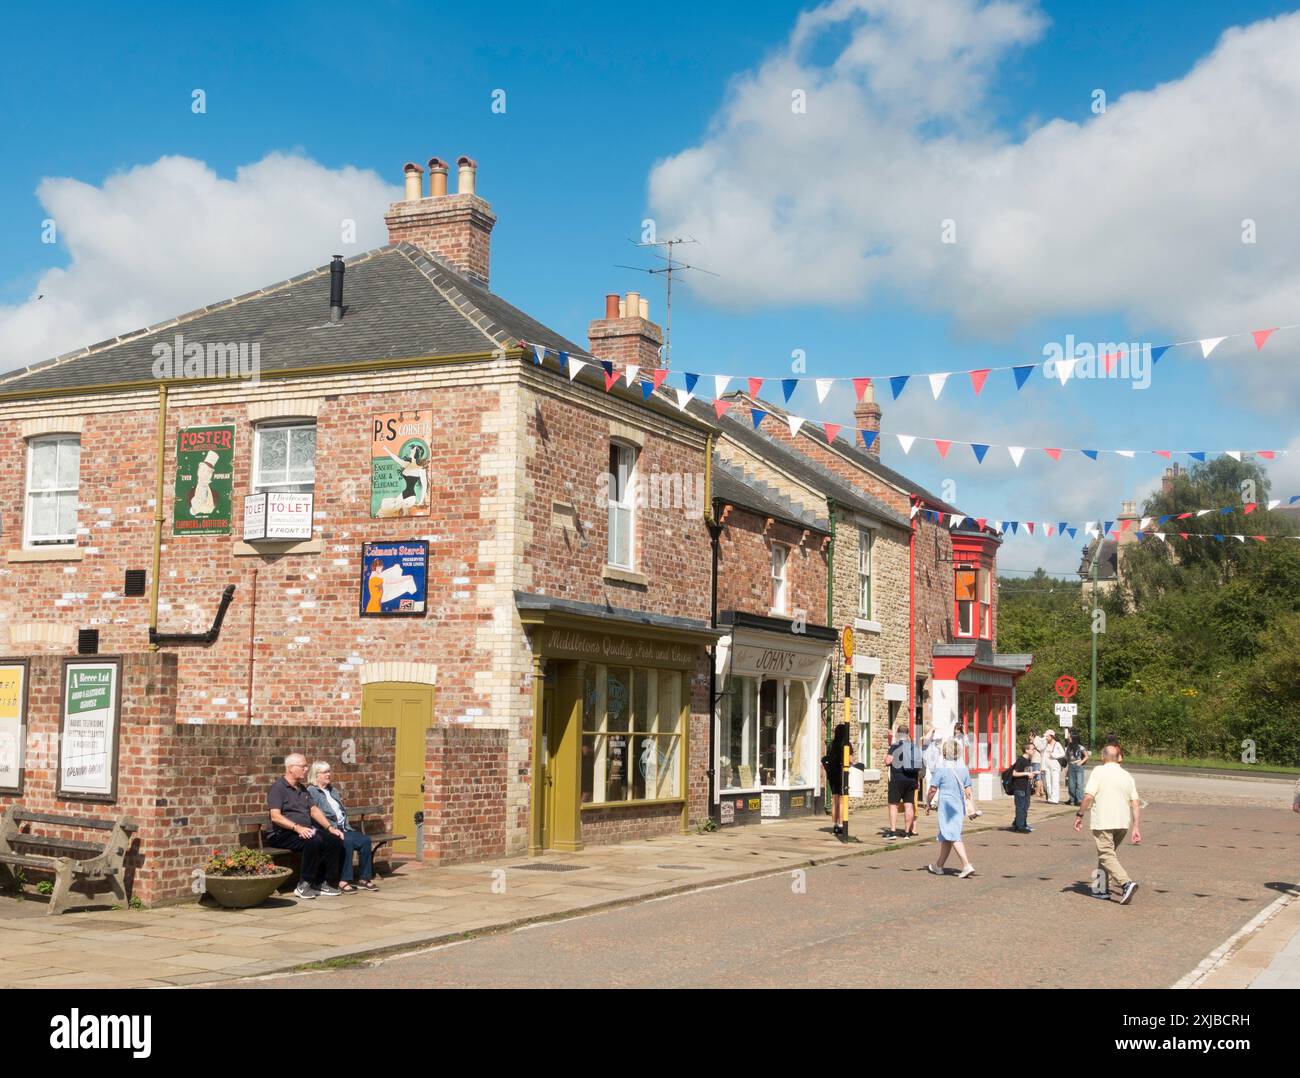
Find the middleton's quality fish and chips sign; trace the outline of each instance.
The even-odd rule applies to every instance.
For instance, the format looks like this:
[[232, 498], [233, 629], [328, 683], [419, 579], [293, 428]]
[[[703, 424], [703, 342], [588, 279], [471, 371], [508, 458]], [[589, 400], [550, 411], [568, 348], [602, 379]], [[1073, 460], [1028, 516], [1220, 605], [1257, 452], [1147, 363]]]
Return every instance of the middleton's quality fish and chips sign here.
[[311, 540], [313, 533], [313, 493], [269, 492], [246, 496], [244, 500], [244, 516], [243, 537], [246, 542], [265, 540]]
[[232, 499], [234, 424], [202, 427], [182, 428], [177, 436], [173, 535], [228, 535], [232, 529]]

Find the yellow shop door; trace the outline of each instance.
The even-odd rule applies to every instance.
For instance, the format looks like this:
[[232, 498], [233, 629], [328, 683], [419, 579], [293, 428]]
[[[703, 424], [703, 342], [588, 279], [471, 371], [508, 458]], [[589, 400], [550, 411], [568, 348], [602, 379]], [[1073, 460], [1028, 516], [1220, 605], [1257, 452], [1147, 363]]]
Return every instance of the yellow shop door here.
[[392, 830], [408, 837], [392, 845], [396, 853], [416, 853], [417, 815], [424, 810], [424, 774], [427, 731], [433, 722], [434, 687], [430, 685], [391, 682], [370, 684], [363, 687], [362, 726], [396, 728], [396, 742]]

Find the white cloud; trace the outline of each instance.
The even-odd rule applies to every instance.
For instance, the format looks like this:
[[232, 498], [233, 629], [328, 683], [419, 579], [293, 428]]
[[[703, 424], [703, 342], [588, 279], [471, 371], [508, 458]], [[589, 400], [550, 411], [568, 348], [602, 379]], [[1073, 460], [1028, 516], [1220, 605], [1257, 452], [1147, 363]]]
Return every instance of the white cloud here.
[[[649, 179], [651, 208], [661, 228], [696, 236], [720, 276], [696, 279], [691, 286], [710, 302], [740, 310], [780, 304], [887, 302], [898, 293], [923, 307], [953, 313], [961, 330], [998, 338], [1043, 317], [1119, 311], [1141, 332], [1173, 332], [1183, 339], [1294, 322], [1300, 283], [1300, 216], [1293, 212], [1293, 193], [1300, 188], [1300, 145], [1285, 136], [1300, 108], [1300, 13], [1226, 31], [1212, 52], [1178, 80], [1109, 100], [1107, 111], [1080, 124], [1054, 118], [1015, 139], [993, 128], [987, 103], [1000, 63], [1044, 33], [1044, 19], [1023, 0], [977, 6], [974, 0], [837, 0], [801, 16], [786, 45], [756, 69], [738, 76], [702, 142], [656, 164]], [[1278, 368], [1290, 349], [1269, 344], [1261, 360]], [[942, 222], [955, 221], [956, 244], [941, 243]], [[1258, 242], [1242, 243], [1243, 220], [1254, 221]], [[807, 93], [806, 113], [791, 110], [796, 89]], [[1210, 362], [1226, 363], [1242, 354], [1221, 349]]]
[[[327, 263], [332, 254], [355, 254], [387, 242], [381, 214], [389, 203], [401, 197], [399, 188], [384, 183], [374, 172], [352, 168], [330, 169], [302, 156], [275, 153], [237, 170], [233, 179], [223, 179], [201, 161], [169, 156], [110, 177], [99, 187], [68, 178], [46, 178], [37, 193], [70, 257], [68, 266], [43, 273], [31, 299], [21, 304], [0, 307], [0, 372], [40, 360], [275, 282]], [[355, 221], [356, 242], [349, 246], [342, 242], [343, 221]]]

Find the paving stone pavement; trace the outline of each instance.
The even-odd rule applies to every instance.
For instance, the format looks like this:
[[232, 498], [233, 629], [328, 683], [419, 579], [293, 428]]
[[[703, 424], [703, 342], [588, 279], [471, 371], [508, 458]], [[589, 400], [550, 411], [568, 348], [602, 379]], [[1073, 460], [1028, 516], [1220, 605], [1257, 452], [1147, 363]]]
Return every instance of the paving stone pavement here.
[[[875, 853], [934, 839], [937, 818], [921, 816], [920, 838], [901, 842], [883, 838], [884, 810], [872, 810], [851, 821], [853, 840], [846, 844], [831, 834], [826, 816], [772, 822], [711, 833], [676, 835], [539, 857], [516, 857], [465, 865], [434, 868], [407, 861], [380, 882], [380, 892], [311, 900], [279, 895], [254, 910], [227, 910], [202, 902], [144, 910], [89, 911], [46, 917], [44, 902], [0, 897], [0, 987], [158, 987], [219, 983], [352, 956], [383, 954], [695, 888]], [[984, 817], [967, 825], [968, 833], [1011, 824], [1011, 799], [983, 803]], [[1031, 820], [1073, 810], [1039, 803], [1031, 811]], [[570, 866], [571, 870], [546, 871], [537, 865]]]

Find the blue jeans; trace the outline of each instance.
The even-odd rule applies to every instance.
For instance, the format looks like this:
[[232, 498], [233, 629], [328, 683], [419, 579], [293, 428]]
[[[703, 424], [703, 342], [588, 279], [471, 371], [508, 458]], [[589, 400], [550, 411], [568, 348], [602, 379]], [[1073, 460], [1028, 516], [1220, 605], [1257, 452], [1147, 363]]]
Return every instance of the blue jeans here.
[[1023, 830], [1028, 826], [1027, 817], [1030, 800], [1030, 793], [1026, 790], [1015, 789], [1013, 794], [1015, 803], [1015, 820], [1013, 827], [1018, 830]]
[[1070, 800], [1077, 804], [1081, 804], [1084, 798], [1085, 782], [1085, 770], [1082, 765], [1070, 764], [1068, 768], [1067, 782]]
[[341, 871], [339, 877], [341, 881], [353, 882], [353, 851], [359, 851], [359, 879], [364, 880], [373, 879], [372, 842], [368, 835], [358, 830], [350, 829], [344, 832], [344, 847]]

